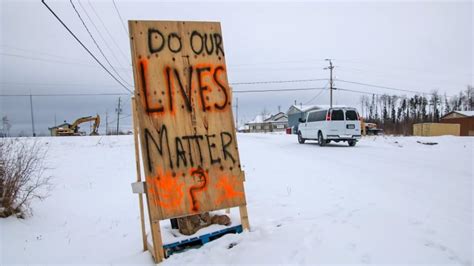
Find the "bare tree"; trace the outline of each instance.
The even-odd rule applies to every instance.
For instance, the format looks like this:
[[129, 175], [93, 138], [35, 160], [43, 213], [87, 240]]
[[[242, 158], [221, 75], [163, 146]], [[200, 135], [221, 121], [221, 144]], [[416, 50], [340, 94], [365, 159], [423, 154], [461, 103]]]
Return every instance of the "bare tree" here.
[[466, 91], [465, 108], [465, 110], [472, 111], [474, 108], [474, 87], [470, 85], [468, 85]]
[[435, 122], [439, 122], [440, 114], [438, 106], [440, 106], [441, 102], [441, 98], [437, 90], [433, 90], [431, 94], [430, 105], [432, 106], [431, 121]]
[[2, 117], [2, 135], [6, 137], [9, 137], [10, 135], [11, 124], [7, 116], [6, 115]]
[[444, 97], [444, 114], [442, 115], [445, 115], [451, 111], [451, 108], [449, 103], [448, 98], [445, 92]]
[[11, 215], [17, 215], [17, 217], [24, 218], [26, 214], [31, 213], [30, 204], [33, 199], [43, 199], [48, 196], [51, 187], [50, 178], [44, 175], [45, 166], [44, 161], [46, 154], [46, 148], [40, 142], [23, 139], [24, 140], [7, 138], [0, 140], [0, 217], [7, 217]]

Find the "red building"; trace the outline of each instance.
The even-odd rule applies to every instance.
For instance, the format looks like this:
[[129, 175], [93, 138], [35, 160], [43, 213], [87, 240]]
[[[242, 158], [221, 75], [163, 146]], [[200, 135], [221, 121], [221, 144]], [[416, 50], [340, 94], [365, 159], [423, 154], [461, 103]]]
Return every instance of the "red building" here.
[[460, 124], [460, 136], [474, 136], [474, 111], [453, 111], [441, 117], [440, 123], [447, 123]]

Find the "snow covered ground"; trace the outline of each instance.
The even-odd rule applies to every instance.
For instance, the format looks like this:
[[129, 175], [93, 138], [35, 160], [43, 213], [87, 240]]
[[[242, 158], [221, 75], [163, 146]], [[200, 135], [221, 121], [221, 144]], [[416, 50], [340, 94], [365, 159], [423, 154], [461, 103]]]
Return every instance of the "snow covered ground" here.
[[[238, 134], [242, 162], [246, 173], [246, 190], [251, 231], [236, 235], [227, 235], [202, 247], [171, 256], [164, 264], [201, 264], [222, 263], [243, 264], [250, 263], [373, 264], [472, 265], [473, 255], [473, 137], [367, 137], [352, 148], [340, 143], [321, 148], [315, 143], [297, 144], [296, 136], [269, 134]], [[47, 200], [33, 204], [33, 216], [25, 220], [10, 218], [0, 220], [0, 264], [32, 263], [121, 264], [153, 263], [150, 254], [142, 251], [137, 196], [131, 193], [130, 183], [135, 179], [133, 140], [131, 136], [114, 137], [81, 137], [41, 138], [49, 147], [48, 164], [51, 168], [48, 172], [54, 179], [55, 188]], [[440, 144], [431, 146], [421, 144], [416, 141], [433, 141]]]

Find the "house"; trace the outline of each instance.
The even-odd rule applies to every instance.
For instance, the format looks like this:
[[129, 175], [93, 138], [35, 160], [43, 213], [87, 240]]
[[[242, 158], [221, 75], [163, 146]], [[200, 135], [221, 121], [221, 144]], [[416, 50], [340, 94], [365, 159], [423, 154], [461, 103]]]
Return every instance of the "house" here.
[[288, 127], [292, 129], [292, 133], [296, 134], [298, 131], [299, 118], [305, 118], [308, 111], [320, 109], [321, 108], [315, 105], [291, 105], [287, 112], [288, 122]]
[[452, 111], [440, 118], [440, 123], [460, 124], [460, 136], [474, 136], [474, 111]]
[[[288, 122], [288, 127], [291, 128], [291, 133], [296, 134], [298, 131], [299, 118], [305, 118], [307, 113], [308, 112], [313, 110], [326, 109], [330, 108], [330, 106], [328, 105], [303, 105], [299, 104], [301, 105], [291, 105], [287, 112]], [[333, 105], [333, 107], [345, 107], [347, 106], [341, 105]]]
[[243, 125], [239, 127], [238, 126], [237, 132], [244, 133], [248, 133], [250, 132], [249, 125], [247, 124], [245, 124]]
[[51, 136], [57, 136], [58, 134], [57, 135], [58, 130], [60, 130], [67, 129], [71, 127], [71, 124], [64, 122], [64, 123], [57, 126], [56, 126], [49, 128], [48, 128], [50, 132]]
[[280, 112], [274, 115], [259, 115], [255, 117], [255, 119], [247, 123], [249, 133], [250, 132], [280, 132], [284, 131], [288, 126], [288, 119], [286, 113]]

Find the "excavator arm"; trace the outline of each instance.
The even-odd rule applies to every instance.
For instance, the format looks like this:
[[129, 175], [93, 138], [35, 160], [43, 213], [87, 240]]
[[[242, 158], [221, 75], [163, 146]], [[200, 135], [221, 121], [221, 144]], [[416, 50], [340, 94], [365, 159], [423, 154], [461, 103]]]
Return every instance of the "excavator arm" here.
[[71, 126], [70, 128], [75, 132], [73, 133], [78, 133], [79, 125], [86, 122], [93, 121], [94, 121], [93, 129], [90, 135], [98, 135], [98, 128], [100, 124], [100, 116], [98, 115], [94, 117], [93, 116], [83, 117], [80, 118], [75, 121], [74, 122]]
[[93, 128], [90, 134], [91, 135], [98, 135], [98, 130], [100, 123], [100, 117], [101, 116], [97, 115], [94, 120]]

